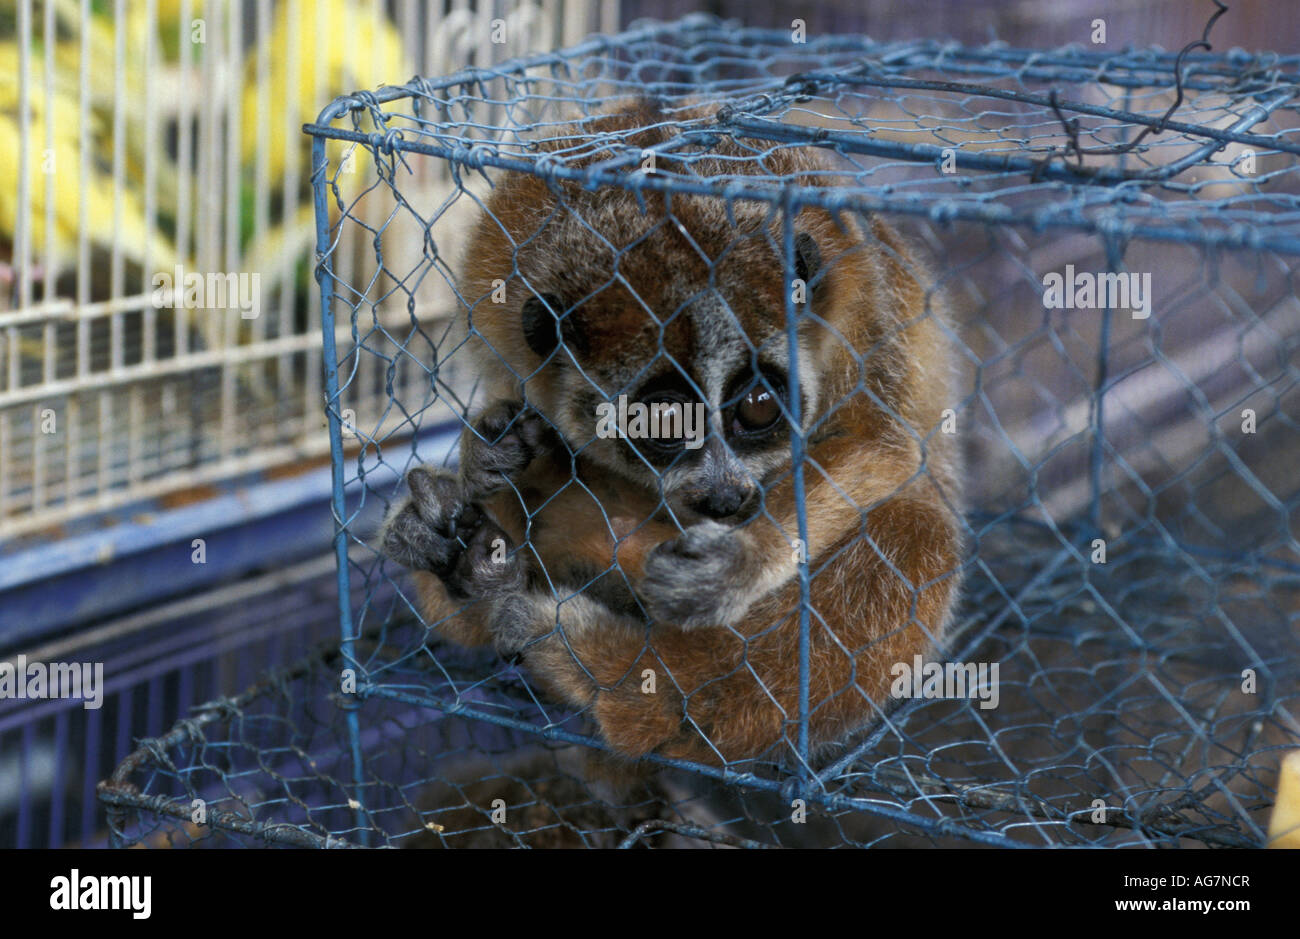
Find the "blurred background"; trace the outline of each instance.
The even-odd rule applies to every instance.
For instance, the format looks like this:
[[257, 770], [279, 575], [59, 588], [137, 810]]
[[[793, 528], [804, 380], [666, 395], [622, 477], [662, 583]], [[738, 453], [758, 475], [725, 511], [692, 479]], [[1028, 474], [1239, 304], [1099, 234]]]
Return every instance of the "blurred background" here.
[[[1088, 45], [1093, 19], [1106, 19], [1108, 48], [1160, 47], [1173, 52], [1199, 36], [1215, 8], [1211, 0], [1102, 0], [1086, 3], [1070, 0], [869, 0], [862, 2], [781, 2], [774, 0], [695, 2], [688, 0], [626, 0], [618, 6], [623, 19], [646, 17], [670, 19], [697, 11], [741, 19], [748, 26], [789, 28], [791, 19], [803, 18], [812, 32], [864, 33], [877, 40], [950, 38], [970, 45], [998, 40], [1014, 45], [1056, 47], [1073, 43]], [[1289, 53], [1300, 49], [1300, 36], [1282, 27], [1291, 20], [1290, 13], [1271, 0], [1229, 0], [1230, 12], [1216, 23], [1212, 37], [1217, 52], [1233, 47]]]
[[[0, 701], [0, 846], [95, 844], [105, 836], [93, 788], [130, 749], [133, 737], [158, 734], [193, 705], [246, 686], [267, 667], [294, 659], [308, 643], [337, 634], [328, 444], [322, 407], [319, 298], [311, 271], [315, 238], [307, 138], [301, 131], [335, 96], [576, 44], [592, 32], [614, 32], [645, 16], [668, 20], [698, 10], [778, 29], [804, 18], [809, 34], [861, 32], [878, 39], [942, 38], [1048, 48], [1089, 42], [1092, 20], [1105, 17], [1110, 50], [1156, 45], [1174, 51], [1200, 35], [1213, 4], [1181, 0], [1015, 0], [884, 0], [812, 3], [633, 0], [501, 2], [389, 0], [0, 0], [0, 659], [106, 662], [105, 706], [87, 711], [76, 701]], [[259, 278], [258, 316], [222, 305], [157, 303], [158, 273], [237, 272]], [[1278, 3], [1238, 0], [1214, 28], [1214, 47], [1297, 52], [1300, 32], [1278, 27]], [[406, 197], [433, 204], [456, 186], [443, 168], [418, 167]], [[338, 176], [344, 202], [364, 193], [366, 173]], [[379, 371], [370, 382], [378, 403], [389, 399]], [[365, 232], [351, 227], [361, 257]]]

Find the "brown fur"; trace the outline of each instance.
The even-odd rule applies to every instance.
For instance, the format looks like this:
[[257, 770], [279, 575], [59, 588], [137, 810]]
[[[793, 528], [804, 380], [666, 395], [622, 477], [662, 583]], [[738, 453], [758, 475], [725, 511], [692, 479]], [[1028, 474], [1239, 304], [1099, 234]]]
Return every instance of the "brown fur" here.
[[[785, 348], [781, 214], [764, 203], [735, 201], [731, 220], [720, 198], [644, 193], [645, 214], [631, 193], [607, 186], [592, 192], [523, 174], [506, 174], [497, 184], [472, 235], [459, 291], [471, 306], [469, 345], [493, 399], [528, 401], [571, 444], [541, 451], [502, 491], [466, 493], [485, 508], [536, 573], [515, 603], [532, 610], [524, 666], [552, 695], [589, 710], [610, 745], [632, 758], [652, 753], [715, 763], [781, 755], [778, 745], [795, 740], [799, 685], [798, 568], [792, 544], [798, 530], [788, 448], [761, 476], [765, 511], [731, 528], [737, 554], [721, 591], [699, 581], [705, 621], [653, 621], [608, 610], [594, 589], [570, 598], [591, 576], [641, 599], [648, 562], [697, 520], [673, 493], [659, 493], [654, 475], [619, 455], [623, 441], [595, 439], [584, 381], [611, 395], [660, 353], [691, 369], [717, 338], [698, 334], [691, 316], [673, 315], [692, 297], [715, 286], [752, 343]], [[825, 264], [800, 333], [807, 455], [804, 471], [810, 581], [810, 738], [814, 749], [836, 742], [878, 714], [887, 699], [892, 665], [928, 652], [947, 624], [959, 579], [959, 456], [954, 436], [937, 432], [943, 409], [954, 406], [943, 306], [906, 246], [883, 221], [805, 208], [794, 220], [796, 230], [811, 235]], [[686, 167], [660, 155], [660, 170], [700, 175], [794, 176], [804, 185], [829, 185], [829, 165], [819, 152], [723, 136], [709, 155]], [[581, 167], [612, 156], [587, 142], [598, 132], [635, 130], [629, 142], [643, 149], [670, 141], [663, 114], [638, 103], [537, 143]], [[438, 576], [417, 571], [428, 620], [460, 643], [495, 642], [501, 596], [470, 602], [450, 596]], [[520, 305], [536, 292], [586, 300], [569, 315], [582, 343], [555, 353], [581, 363], [543, 362], [523, 338]], [[671, 119], [710, 122], [707, 109], [671, 114]], [[656, 671], [656, 694], [641, 693], [645, 668]], [[506, 281], [506, 303], [490, 302], [497, 279]], [[461, 447], [485, 446], [470, 431]]]

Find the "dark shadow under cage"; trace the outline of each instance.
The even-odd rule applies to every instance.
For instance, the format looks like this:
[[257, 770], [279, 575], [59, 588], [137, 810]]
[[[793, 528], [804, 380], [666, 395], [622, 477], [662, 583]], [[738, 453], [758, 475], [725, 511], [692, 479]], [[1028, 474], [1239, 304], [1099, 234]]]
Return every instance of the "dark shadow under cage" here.
[[[694, 18], [595, 40], [568, 51], [339, 99], [312, 126], [327, 371], [342, 598], [341, 641], [236, 697], [209, 704], [138, 749], [99, 790], [121, 843], [348, 846], [737, 845], [1263, 846], [1282, 753], [1300, 742], [1300, 544], [1297, 261], [1300, 249], [1300, 59], [1267, 55], [971, 48], [933, 42], [877, 43], [858, 36], [807, 39]], [[403, 499], [409, 470], [456, 463], [456, 434], [489, 402], [457, 321], [481, 299], [460, 289], [466, 239], [491, 190], [510, 171], [540, 181], [552, 191], [619, 192], [659, 206], [691, 193], [730, 206], [763, 205], [790, 236], [772, 246], [793, 286], [801, 261], [788, 220], [807, 208], [885, 222], [902, 233], [933, 272], [923, 315], [943, 296], [962, 373], [946, 417], [965, 448], [962, 589], [952, 623], [933, 648], [936, 662], [997, 664], [987, 696], [925, 694], [884, 702], [836, 748], [810, 747], [808, 727], [820, 704], [797, 660], [800, 708], [786, 710], [779, 758], [690, 761], [653, 752], [632, 766], [609, 750], [593, 708], [560, 704], [521, 661], [445, 641], [448, 619], [429, 619], [408, 574], [379, 550], [378, 521]], [[610, 128], [591, 118], [632, 99], [649, 99], [670, 130], [647, 172], [641, 126]], [[782, 151], [809, 146], [830, 154], [833, 186], [766, 173]], [[794, 612], [804, 657], [821, 619], [805, 589]], [[742, 148], [748, 169], [714, 173], [721, 140]], [[538, 147], [577, 119], [593, 129], [564, 147]], [[343, 200], [338, 173], [368, 173], [361, 195]], [[615, 560], [573, 591], [598, 596]], [[795, 425], [788, 459], [813, 466]], [[800, 559], [795, 584], [817, 577], [817, 556]], [[358, 413], [377, 387], [388, 391], [385, 410]], [[791, 337], [809, 313], [787, 303]]]

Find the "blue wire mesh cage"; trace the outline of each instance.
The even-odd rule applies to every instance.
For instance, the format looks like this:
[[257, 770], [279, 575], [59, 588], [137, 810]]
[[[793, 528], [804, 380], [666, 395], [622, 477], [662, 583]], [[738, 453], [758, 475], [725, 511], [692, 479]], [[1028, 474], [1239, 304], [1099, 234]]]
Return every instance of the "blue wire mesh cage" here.
[[[1300, 516], [1297, 257], [1300, 253], [1300, 58], [1240, 53], [1048, 50], [791, 35], [692, 16], [515, 63], [341, 98], [311, 126], [336, 518], [341, 641], [239, 696], [214, 702], [139, 748], [99, 790], [120, 842], [348, 846], [575, 845], [1264, 845], [1281, 752], [1300, 742], [1300, 550], [1293, 529]], [[780, 697], [779, 747], [735, 759], [690, 712], [699, 697], [664, 675], [702, 749], [651, 748], [631, 770], [592, 705], [562, 699], [538, 682], [529, 659], [447, 641], [460, 608], [432, 617], [406, 570], [386, 556], [378, 523], [403, 505], [411, 470], [456, 466], [462, 434], [497, 443], [513, 422], [485, 435], [478, 416], [493, 401], [472, 343], [491, 339], [472, 324], [482, 297], [466, 289], [467, 237], [504, 178], [528, 178], [563, 202], [610, 194], [670, 221], [691, 196], [772, 221], [771, 250], [789, 288], [807, 268], [793, 220], [810, 211], [896, 229], [930, 273], [916, 311], [953, 345], [960, 375], [939, 425], [914, 434], [927, 476], [942, 434], [954, 430], [965, 453], [962, 555], [929, 584], [908, 584], [914, 601], [944, 577], [964, 583], [949, 627], [932, 638], [935, 662], [996, 664], [996, 696], [898, 693], [846, 728], [835, 746], [817, 747], [816, 635], [829, 628], [815, 605], [819, 557], [796, 556], [789, 695]], [[797, 524], [786, 534], [808, 545], [808, 495], [818, 458], [788, 408], [816, 376], [796, 363], [783, 376]], [[547, 584], [553, 611], [622, 572], [617, 556], [576, 585]], [[786, 155], [812, 147], [825, 155], [820, 181], [781, 171]], [[782, 332], [794, 349], [809, 311], [787, 295]], [[389, 406], [361, 414], [349, 403], [380, 387]], [[642, 119], [612, 124], [600, 117], [631, 102]], [[545, 301], [561, 347], [567, 311]], [[856, 394], [875, 394], [864, 360]], [[566, 637], [565, 614], [556, 612], [550, 639]]]

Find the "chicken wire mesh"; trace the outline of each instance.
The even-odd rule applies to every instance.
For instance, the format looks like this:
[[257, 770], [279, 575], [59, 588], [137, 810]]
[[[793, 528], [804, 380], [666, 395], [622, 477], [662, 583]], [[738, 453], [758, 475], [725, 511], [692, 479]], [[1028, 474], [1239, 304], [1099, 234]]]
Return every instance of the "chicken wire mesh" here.
[[[1294, 279], [1300, 244], [1296, 56], [1047, 49], [800, 36], [692, 17], [496, 67], [341, 98], [312, 126], [328, 413], [331, 419], [340, 597], [361, 585], [365, 600], [340, 604], [342, 641], [237, 697], [214, 702], [139, 748], [100, 789], [119, 842], [315, 845], [904, 845], [1263, 845], [1282, 750], [1296, 745], [1300, 566], [1295, 537], [1299, 310]], [[787, 630], [799, 640], [775, 672], [745, 660], [714, 677], [749, 674], [782, 712], [773, 747], [740, 757], [711, 746], [695, 690], [659, 676], [703, 750], [656, 748], [631, 765], [596, 704], [558, 698], [538, 677], [532, 645], [505, 657], [447, 640], [470, 603], [436, 616], [375, 531], [402, 502], [410, 470], [457, 464], [457, 436], [489, 404], [488, 375], [459, 323], [488, 309], [468, 284], [467, 233], [503, 179], [533, 179], [562, 207], [534, 219], [539, 233], [598, 198], [634, 200], [653, 222], [683, 222], [692, 197], [764, 218], [773, 265], [790, 288], [810, 264], [794, 223], [811, 211], [899, 230], [930, 270], [915, 321], [940, 324], [962, 367], [943, 416], [966, 452], [961, 556], [926, 583], [908, 581], [907, 628], [925, 628], [918, 598], [942, 580], [964, 580], [952, 622], [933, 647], [934, 661], [998, 666], [977, 694], [918, 694], [860, 703], [858, 726], [833, 748], [809, 740], [826, 707], [810, 657], [828, 623], [813, 603], [821, 559], [807, 537], [807, 496], [796, 497], [790, 539], [803, 536]], [[554, 640], [577, 632], [561, 610], [578, 595], [609, 603], [608, 573], [624, 574], [614, 553], [584, 581], [546, 584]], [[421, 160], [445, 162], [458, 187], [437, 206], [405, 200], [402, 180]], [[788, 461], [814, 487], [819, 455], [783, 409]], [[358, 225], [374, 255], [344, 280], [334, 251]], [[821, 180], [773, 170], [808, 146], [829, 155]], [[817, 371], [798, 360], [771, 395], [816, 394]], [[915, 427], [922, 477], [933, 476], [944, 426]], [[779, 335], [795, 344], [811, 312], [787, 294]], [[667, 333], [677, 313], [646, 305], [661, 327], [652, 362], [673, 357]], [[358, 196], [337, 181], [364, 161], [375, 174]], [[545, 562], [558, 556], [529, 527], [517, 546]], [[599, 116], [632, 102], [649, 118], [613, 125]], [[860, 360], [855, 395], [872, 398], [871, 348]], [[512, 247], [503, 281], [527, 270], [523, 245]], [[325, 141], [349, 143], [352, 156], [328, 162]], [[593, 263], [578, 252], [558, 262], [569, 275]], [[675, 625], [643, 626], [652, 650]], [[1113, 293], [1086, 299], [1080, 272]], [[865, 476], [865, 453], [835, 469]], [[334, 320], [351, 324], [351, 339], [335, 346]], [[556, 326], [561, 354], [578, 341]]]

